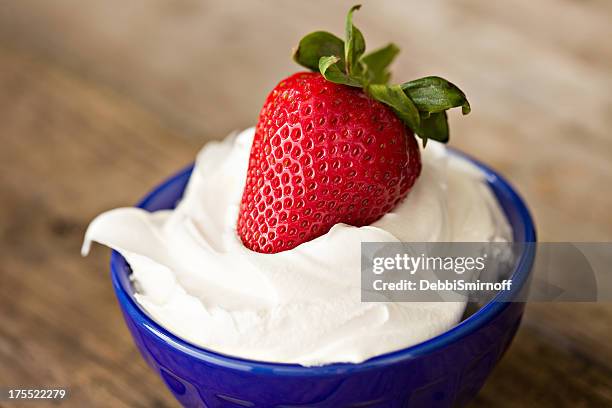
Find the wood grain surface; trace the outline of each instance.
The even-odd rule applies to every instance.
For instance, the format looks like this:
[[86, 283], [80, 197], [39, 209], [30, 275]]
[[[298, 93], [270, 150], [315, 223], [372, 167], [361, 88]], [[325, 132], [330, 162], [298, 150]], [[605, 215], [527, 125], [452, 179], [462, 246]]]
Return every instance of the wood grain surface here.
[[[155, 184], [193, 159], [201, 144], [254, 123], [266, 92], [281, 78], [296, 70], [288, 55], [299, 36], [318, 27], [340, 33], [348, 2], [145, 0], [92, 2], [19, 0], [0, 4], [0, 382], [0, 386], [66, 386], [72, 394], [64, 406], [164, 407], [177, 405], [155, 374], [146, 367], [132, 343], [113, 296], [108, 271], [108, 251], [97, 247], [89, 258], [81, 259], [79, 250], [85, 226], [99, 211], [132, 204]], [[612, 241], [612, 46], [612, 3], [607, 0], [517, 0], [510, 2], [471, 0], [417, 2], [396, 1], [367, 2], [355, 19], [373, 47], [392, 39], [404, 49], [394, 69], [398, 80], [436, 74], [450, 78], [469, 94], [474, 113], [463, 119], [451, 114], [452, 144], [475, 155], [504, 173], [521, 191], [533, 211], [541, 241]], [[516, 340], [472, 406], [612, 407], [612, 304], [578, 304], [530, 304]], [[0, 402], [0, 406], [13, 407], [19, 404]]]

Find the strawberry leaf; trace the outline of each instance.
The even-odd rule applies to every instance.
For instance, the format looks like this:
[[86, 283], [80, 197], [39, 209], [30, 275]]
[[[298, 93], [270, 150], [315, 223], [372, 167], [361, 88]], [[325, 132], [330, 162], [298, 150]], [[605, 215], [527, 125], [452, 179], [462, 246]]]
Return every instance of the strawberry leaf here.
[[314, 71], [319, 71], [326, 80], [334, 83], [361, 88], [374, 99], [391, 107], [399, 118], [417, 135], [422, 138], [424, 146], [430, 138], [446, 144], [449, 138], [449, 131], [446, 110], [460, 106], [464, 115], [470, 113], [470, 105], [465, 95], [457, 86], [442, 78], [434, 76], [426, 77], [398, 85], [387, 85], [391, 76], [388, 68], [399, 52], [399, 48], [394, 44], [389, 44], [365, 55], [365, 41], [361, 32], [353, 23], [353, 13], [360, 9], [361, 5], [355, 5], [348, 11], [345, 28], [346, 42], [330, 33], [322, 31], [314, 32], [302, 38], [293, 56], [296, 62]]
[[389, 66], [400, 51], [398, 47], [395, 44], [391, 43], [386, 46], [378, 49], [362, 57], [361, 61], [365, 69], [365, 77], [368, 82], [372, 84], [386, 84], [389, 80], [391, 75], [387, 68]]
[[343, 72], [339, 63], [341, 61], [340, 57], [334, 56], [325, 56], [320, 58], [319, 63], [319, 70], [326, 80], [334, 83], [346, 85], [360, 88], [363, 86], [361, 82], [355, 78], [352, 77]]
[[446, 111], [432, 113], [425, 117], [421, 115], [420, 127], [416, 132], [418, 136], [422, 138], [424, 147], [426, 144], [428, 139], [432, 139], [442, 143], [447, 143], [449, 139], [449, 131]]
[[365, 51], [365, 40], [360, 30], [353, 25], [352, 18], [353, 12], [360, 9], [362, 5], [354, 5], [349, 11], [346, 20], [346, 39], [344, 53], [345, 51], [345, 60], [346, 72], [350, 75], [360, 75], [362, 70], [359, 60]]
[[452, 108], [461, 106], [464, 115], [470, 113], [471, 109], [468, 101], [464, 93], [456, 86], [443, 78], [432, 76], [419, 79], [402, 84], [401, 87], [415, 104], [420, 111], [432, 113], [441, 112]]
[[340, 59], [339, 64], [344, 67], [344, 41], [329, 32], [321, 31], [317, 31], [307, 35], [301, 39], [299, 44], [293, 55], [293, 59], [299, 64], [313, 71], [319, 71], [319, 61], [321, 57], [328, 56], [336, 56]]
[[390, 106], [403, 122], [417, 134], [420, 126], [420, 118], [418, 110], [414, 103], [409, 99], [403, 91], [400, 85], [395, 85], [373, 84], [368, 87], [368, 91], [371, 96], [378, 101]]

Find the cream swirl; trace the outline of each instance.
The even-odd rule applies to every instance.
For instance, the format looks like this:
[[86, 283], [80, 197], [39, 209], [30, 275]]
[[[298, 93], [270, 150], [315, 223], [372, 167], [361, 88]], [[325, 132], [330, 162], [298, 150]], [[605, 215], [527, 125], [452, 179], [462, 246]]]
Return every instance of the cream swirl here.
[[82, 253], [88, 254], [91, 241], [96, 241], [122, 252], [132, 269], [137, 301], [159, 323], [175, 334], [197, 345], [229, 355], [262, 361], [318, 365], [336, 362], [360, 362], [377, 355], [414, 345], [446, 331], [459, 321], [465, 307], [465, 303], [361, 303], [360, 298], [360, 242], [508, 241], [512, 236], [509, 225], [479, 170], [466, 160], [447, 153], [444, 146], [431, 141], [423, 152], [423, 171], [407, 198], [392, 211], [370, 226], [360, 227], [338, 224], [323, 236], [278, 254], [261, 254], [245, 249], [236, 233], [235, 228], [254, 130], [250, 128], [223, 141], [209, 143], [200, 152], [186, 191], [176, 209], [151, 213], [135, 208], [115, 209], [99, 215], [88, 227]]

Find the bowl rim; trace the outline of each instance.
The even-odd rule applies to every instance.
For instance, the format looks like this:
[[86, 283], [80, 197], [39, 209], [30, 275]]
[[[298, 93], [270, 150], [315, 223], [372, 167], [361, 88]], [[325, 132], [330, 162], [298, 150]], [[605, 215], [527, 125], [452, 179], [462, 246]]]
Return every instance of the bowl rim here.
[[[518, 279], [519, 285], [513, 285], [510, 292], [500, 293], [473, 314], [449, 330], [421, 343], [374, 357], [360, 363], [335, 363], [319, 366], [304, 366], [297, 364], [279, 363], [253, 360], [227, 355], [199, 346], [179, 337], [160, 325], [140, 306], [119, 276], [127, 264], [126, 260], [116, 251], [112, 251], [110, 262], [112, 283], [122, 308], [129, 308], [130, 317], [146, 330], [169, 346], [198, 360], [236, 370], [253, 372], [300, 376], [324, 376], [365, 371], [419, 357], [431, 353], [459, 340], [480, 328], [497, 316], [510, 305], [512, 296], [522, 289], [528, 279], [535, 256], [536, 245], [526, 245], [512, 274], [513, 281]], [[536, 243], [535, 227], [531, 214], [522, 198], [506, 179], [490, 167], [470, 156], [453, 148], [447, 148], [451, 154], [464, 158], [474, 164], [482, 171], [489, 186], [507, 199], [516, 208], [521, 220], [526, 243]], [[194, 164], [192, 163], [156, 186], [138, 202], [137, 207], [145, 209], [156, 196], [172, 185], [192, 172]], [[511, 225], [514, 232], [522, 225]]]

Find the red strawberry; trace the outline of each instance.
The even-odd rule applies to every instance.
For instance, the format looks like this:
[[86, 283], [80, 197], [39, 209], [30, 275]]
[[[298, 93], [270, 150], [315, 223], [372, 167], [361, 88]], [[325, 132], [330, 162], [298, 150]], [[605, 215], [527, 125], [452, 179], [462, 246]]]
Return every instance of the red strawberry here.
[[242, 200], [238, 222], [238, 230], [244, 244], [254, 251], [270, 253], [283, 251], [324, 234], [336, 223], [344, 223], [357, 226], [368, 225], [381, 217], [405, 197], [420, 173], [421, 167], [420, 155], [416, 139], [390, 108], [369, 97], [360, 89], [332, 83], [317, 73], [297, 73], [284, 80], [270, 93], [260, 114], [251, 152], [246, 184]]
[[362, 57], [365, 46], [360, 32], [352, 24], [352, 8], [348, 18], [347, 45], [330, 33], [316, 32], [304, 38], [295, 54], [296, 61], [310, 68], [318, 67], [322, 73], [306, 72], [294, 74], [279, 83], [268, 96], [260, 114], [251, 150], [246, 182], [239, 213], [237, 231], [246, 247], [257, 252], [274, 253], [287, 250], [326, 233], [336, 222], [357, 226], [369, 225], [392, 209], [407, 195], [421, 171], [420, 151], [411, 128], [426, 140], [432, 138], [444, 141], [448, 136], [445, 111], [449, 105], [469, 107], [462, 92], [441, 78], [426, 78], [401, 85], [388, 86], [386, 68], [398, 50], [392, 45]]

